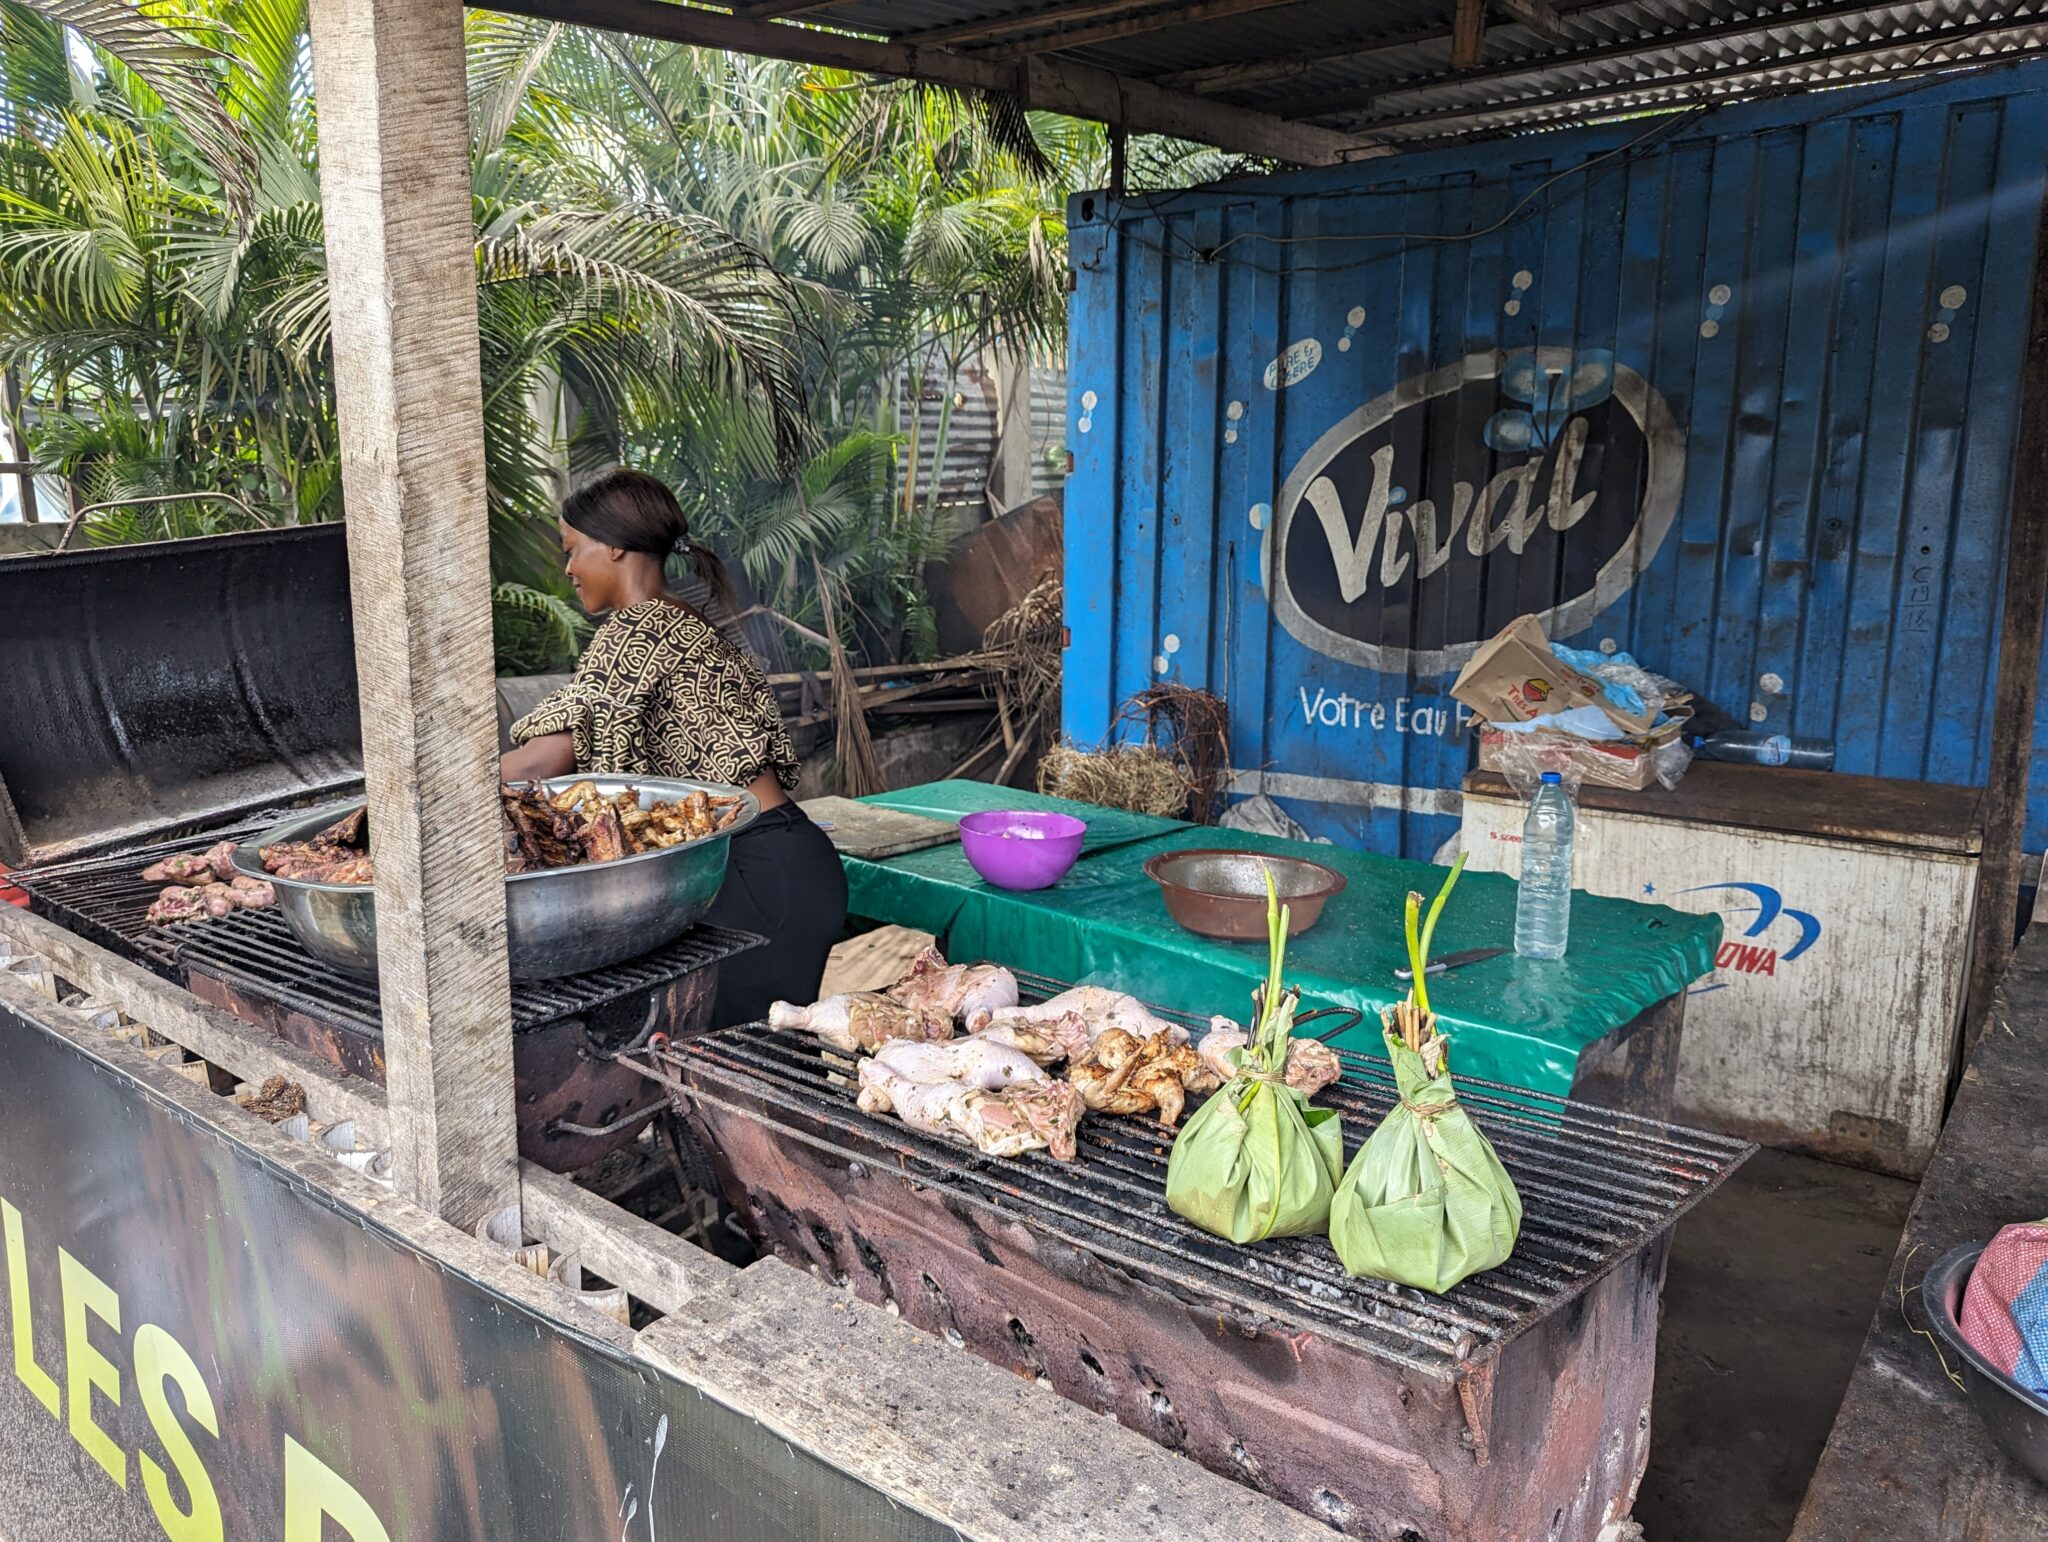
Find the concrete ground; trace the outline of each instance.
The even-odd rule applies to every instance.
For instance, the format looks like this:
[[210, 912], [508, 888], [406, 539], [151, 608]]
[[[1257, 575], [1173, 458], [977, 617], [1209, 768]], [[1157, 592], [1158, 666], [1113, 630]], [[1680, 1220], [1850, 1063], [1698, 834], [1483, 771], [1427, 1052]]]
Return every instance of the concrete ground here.
[[1634, 1513], [1648, 1542], [1784, 1542], [1846, 1387], [1915, 1191], [1915, 1184], [1765, 1149], [1679, 1225], [1669, 1266], [1660, 1334], [1650, 1460]]

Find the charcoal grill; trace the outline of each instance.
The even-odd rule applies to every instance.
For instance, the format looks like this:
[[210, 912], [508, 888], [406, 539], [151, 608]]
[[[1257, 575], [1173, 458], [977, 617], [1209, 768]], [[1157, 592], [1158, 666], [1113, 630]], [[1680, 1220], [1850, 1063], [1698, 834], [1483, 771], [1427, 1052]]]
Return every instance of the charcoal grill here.
[[[1076, 1161], [988, 1158], [856, 1109], [850, 1069], [803, 1035], [753, 1027], [710, 1033], [647, 1057], [708, 1149], [735, 1211], [783, 1259], [810, 1270], [1324, 1521], [1346, 1535], [1417, 1542], [1591, 1539], [1627, 1514], [1647, 1456], [1658, 1305], [1671, 1227], [1755, 1148], [1741, 1142], [1464, 1077], [1461, 1095], [1514, 1176], [1527, 1208], [1514, 1257], [1442, 1296], [1345, 1275], [1325, 1239], [1298, 1237], [1238, 1248], [1187, 1225], [1163, 1204], [1170, 1131], [1152, 1119], [1087, 1116]], [[1386, 1063], [1340, 1050], [1345, 1079], [1318, 1099], [1343, 1113], [1349, 1156], [1395, 1101]]]
[[[275, 818], [262, 818], [120, 853], [10, 875], [29, 894], [32, 911], [190, 988], [197, 995], [353, 1074], [384, 1082], [380, 1003], [375, 984], [341, 974], [309, 956], [274, 910], [239, 911], [223, 918], [152, 927], [142, 917], [163, 886], [138, 876], [152, 860], [266, 828]], [[608, 968], [546, 981], [512, 983], [512, 1007], [520, 1150], [525, 1157], [558, 1172], [579, 1168], [630, 1141], [661, 1104], [615, 1056], [658, 1031], [681, 1037], [709, 1026], [721, 962], [763, 940], [751, 934], [701, 924], [663, 948]]]

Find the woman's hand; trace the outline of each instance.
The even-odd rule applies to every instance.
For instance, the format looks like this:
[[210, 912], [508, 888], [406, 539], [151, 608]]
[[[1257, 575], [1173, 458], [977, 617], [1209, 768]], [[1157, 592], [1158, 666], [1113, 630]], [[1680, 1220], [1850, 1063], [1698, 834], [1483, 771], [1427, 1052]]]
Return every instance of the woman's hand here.
[[576, 770], [573, 735], [566, 732], [539, 736], [501, 756], [501, 778], [508, 782], [542, 779], [572, 774]]

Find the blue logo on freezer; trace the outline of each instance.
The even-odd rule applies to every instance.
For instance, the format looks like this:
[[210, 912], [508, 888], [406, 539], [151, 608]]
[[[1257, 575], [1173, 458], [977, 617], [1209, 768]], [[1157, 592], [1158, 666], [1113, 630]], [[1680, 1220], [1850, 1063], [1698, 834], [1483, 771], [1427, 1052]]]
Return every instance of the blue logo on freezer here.
[[[1723, 892], [1739, 897], [1719, 906], [1729, 917], [1752, 916], [1741, 938], [1762, 939], [1781, 921], [1797, 925], [1797, 940], [1782, 950], [1768, 941], [1750, 942], [1737, 938], [1724, 940], [1715, 958], [1716, 968], [1746, 974], [1776, 977], [1779, 965], [1791, 962], [1810, 949], [1822, 933], [1822, 923], [1811, 913], [1786, 906], [1779, 891], [1769, 885], [1733, 881], [1687, 888], [1683, 893]], [[1692, 995], [1725, 988], [1728, 981], [1718, 981], [1694, 987]], [[1784, 942], [1789, 934], [1781, 928], [1774, 935], [1777, 942]], [[1754, 901], [1754, 910], [1743, 904], [1743, 899]]]

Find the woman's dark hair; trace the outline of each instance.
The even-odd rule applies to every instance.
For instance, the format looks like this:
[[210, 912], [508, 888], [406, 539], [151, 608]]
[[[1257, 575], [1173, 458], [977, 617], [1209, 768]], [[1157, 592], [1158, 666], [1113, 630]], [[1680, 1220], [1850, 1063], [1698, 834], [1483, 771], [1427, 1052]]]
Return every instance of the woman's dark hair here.
[[671, 555], [687, 556], [692, 573], [709, 588], [714, 603], [730, 615], [735, 607], [734, 591], [722, 562], [712, 551], [691, 541], [687, 519], [670, 489], [658, 478], [630, 468], [611, 471], [578, 488], [562, 504], [561, 520], [590, 538], [620, 550], [650, 554], [664, 560]]

